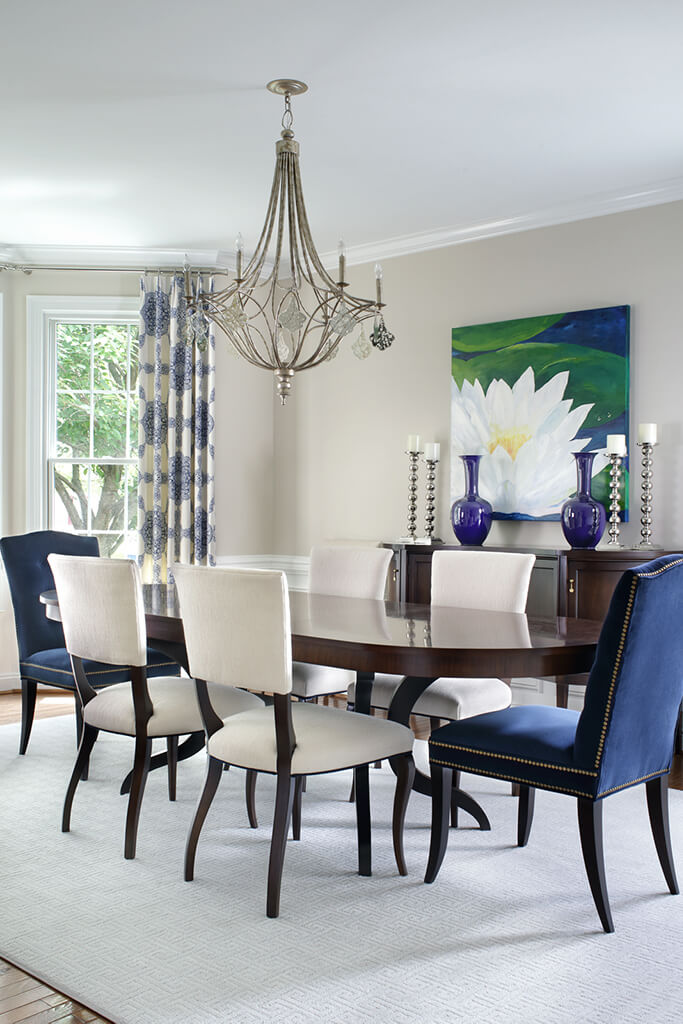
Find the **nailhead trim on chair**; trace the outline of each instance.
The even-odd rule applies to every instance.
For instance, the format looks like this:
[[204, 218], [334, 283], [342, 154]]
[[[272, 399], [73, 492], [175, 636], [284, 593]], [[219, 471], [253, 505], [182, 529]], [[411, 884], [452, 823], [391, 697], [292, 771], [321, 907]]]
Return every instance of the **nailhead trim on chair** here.
[[608, 795], [612, 793], [647, 780], [664, 774], [668, 774], [668, 769], [661, 769], [649, 774], [614, 787], [597, 794], [596, 799]]
[[[539, 788], [548, 789], [555, 792], [561, 792], [583, 797], [592, 798], [586, 792], [537, 782], [531, 783], [526, 779], [503, 773], [497, 773], [487, 770], [486, 776], [520, 783], [535, 788]], [[467, 772], [473, 772], [471, 765], [457, 764], [450, 762], [441, 761], [435, 758], [430, 758], [431, 762], [442, 765], [449, 768], [461, 770]]]
[[[549, 768], [555, 770], [587, 775], [595, 778], [599, 772], [582, 769], [569, 767], [550, 763], [540, 762], [518, 757], [510, 754], [503, 754], [490, 752], [486, 751], [486, 756], [489, 757], [509, 760], [528, 765]], [[477, 748], [470, 748], [465, 746], [449, 744], [437, 740], [429, 742], [431, 746], [440, 746], [446, 748], [460, 750], [470, 753], [480, 754], [482, 752]]]
[[[38, 665], [28, 662], [22, 662], [22, 666], [39, 669], [55, 673], [64, 674], [72, 677], [73, 673], [69, 671], [51, 667], [47, 668], [43, 665]], [[87, 672], [88, 677], [99, 675], [105, 675], [121, 671], [121, 666], [112, 666], [110, 669]], [[170, 661], [166, 663], [159, 663], [153, 666], [155, 668], [172, 667], [176, 667], [177, 663]], [[39, 683], [43, 680], [37, 680]], [[26, 678], [32, 678], [27, 676]]]
[[631, 589], [626, 610], [612, 675], [610, 686], [606, 702], [602, 727], [595, 760], [595, 767], [599, 769], [608, 724], [616, 681], [621, 663], [625, 642], [633, 607], [638, 581], [635, 577], [632, 582]]

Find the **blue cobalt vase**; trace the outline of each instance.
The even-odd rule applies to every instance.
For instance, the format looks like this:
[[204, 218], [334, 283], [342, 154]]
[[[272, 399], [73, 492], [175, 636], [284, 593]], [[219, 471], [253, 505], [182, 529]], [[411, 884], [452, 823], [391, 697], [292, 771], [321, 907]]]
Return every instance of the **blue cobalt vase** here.
[[573, 454], [576, 460], [577, 476], [577, 494], [564, 503], [561, 510], [561, 525], [564, 536], [572, 548], [595, 548], [604, 533], [606, 522], [606, 513], [603, 505], [592, 497], [591, 490], [592, 468], [595, 452], [578, 452]]
[[492, 521], [492, 507], [490, 503], [479, 496], [478, 489], [479, 463], [480, 465], [481, 455], [462, 455], [462, 459], [465, 473], [465, 495], [453, 503], [451, 510], [451, 520], [455, 536], [461, 544], [471, 546], [481, 546], [489, 533]]

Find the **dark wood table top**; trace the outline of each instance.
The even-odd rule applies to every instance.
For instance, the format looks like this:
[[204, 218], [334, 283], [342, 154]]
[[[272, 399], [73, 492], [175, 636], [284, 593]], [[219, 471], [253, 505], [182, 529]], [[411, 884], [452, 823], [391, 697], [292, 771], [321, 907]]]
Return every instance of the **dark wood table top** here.
[[[451, 675], [476, 677], [574, 674], [590, 671], [601, 626], [597, 621], [571, 618], [534, 618], [524, 615], [335, 597], [291, 590], [290, 599], [294, 660], [370, 672], [387, 672], [424, 677]], [[182, 643], [184, 638], [173, 587], [146, 584], [144, 592], [148, 639]]]

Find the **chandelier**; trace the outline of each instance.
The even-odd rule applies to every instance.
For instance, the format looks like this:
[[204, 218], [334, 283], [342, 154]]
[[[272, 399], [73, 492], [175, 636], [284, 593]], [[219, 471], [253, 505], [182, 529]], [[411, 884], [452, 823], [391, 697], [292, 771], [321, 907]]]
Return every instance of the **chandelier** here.
[[[367, 300], [350, 294], [344, 278], [346, 259], [343, 243], [339, 242], [338, 281], [334, 280], [324, 267], [314, 245], [304, 203], [299, 165], [299, 143], [294, 139], [291, 97], [308, 91], [305, 83], [285, 78], [267, 83], [268, 90], [285, 98], [281, 137], [276, 143], [276, 167], [265, 222], [254, 254], [244, 268], [241, 234], [236, 241], [236, 270], [234, 278], [218, 291], [205, 289], [201, 276], [185, 267], [186, 329], [188, 342], [206, 347], [210, 321], [224, 332], [237, 354], [255, 366], [273, 371], [282, 405], [290, 393], [295, 373], [317, 366], [336, 357], [341, 341], [360, 328], [360, 333], [351, 347], [357, 357], [364, 360], [374, 348], [385, 350], [394, 339], [383, 322], [382, 267], [376, 264], [376, 298]], [[369, 319], [373, 319], [369, 341], [361, 324]]]

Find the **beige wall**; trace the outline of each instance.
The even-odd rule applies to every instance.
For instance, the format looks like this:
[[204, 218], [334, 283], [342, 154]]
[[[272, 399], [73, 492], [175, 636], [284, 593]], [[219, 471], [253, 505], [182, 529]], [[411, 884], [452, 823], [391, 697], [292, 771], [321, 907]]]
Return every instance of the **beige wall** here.
[[[217, 550], [219, 554], [306, 554], [314, 542], [330, 538], [395, 539], [406, 529], [407, 461], [403, 448], [409, 432], [443, 444], [438, 484], [438, 535], [450, 542], [449, 505], [450, 334], [452, 326], [553, 312], [622, 304], [631, 305], [631, 430], [641, 421], [659, 422], [661, 443], [655, 452], [654, 538], [665, 546], [683, 547], [683, 404], [680, 384], [683, 374], [680, 297], [683, 279], [683, 203], [680, 202], [388, 260], [384, 266], [387, 324], [397, 337], [394, 347], [361, 363], [347, 350], [330, 364], [298, 376], [286, 408], [275, 404], [272, 376], [233, 359], [219, 340], [217, 360], [216, 461]], [[31, 294], [137, 295], [139, 274], [40, 272], [29, 275], [0, 273], [4, 304], [2, 519], [4, 532], [22, 532], [25, 513], [25, 297]], [[559, 524], [495, 523], [490, 542], [554, 546], [563, 544]], [[374, 293], [372, 265], [350, 269], [351, 289], [358, 294]], [[632, 522], [621, 530], [626, 543], [639, 541], [637, 471], [631, 486]], [[421, 477], [420, 520], [422, 524], [424, 489]]]
[[[449, 474], [450, 332], [454, 326], [548, 313], [622, 304], [631, 305], [631, 441], [640, 421], [659, 423], [661, 444], [655, 451], [654, 538], [665, 546], [682, 547], [683, 431], [681, 305], [683, 274], [683, 203], [675, 203], [388, 260], [384, 264], [387, 324], [397, 337], [393, 347], [360, 363], [346, 350], [331, 364], [300, 376], [284, 414], [275, 409], [276, 462], [285, 481], [289, 470], [297, 486], [281, 485], [278, 491], [278, 551], [304, 554], [315, 541], [332, 537], [398, 537], [406, 531], [407, 483], [406, 436], [412, 432], [443, 444], [438, 489], [438, 536], [447, 541], [454, 540], [449, 520]], [[494, 523], [490, 542], [563, 547], [559, 523]], [[631, 486], [631, 522], [622, 528], [622, 541], [639, 542], [639, 484], [637, 467]], [[369, 265], [350, 270], [351, 288], [357, 294], [373, 294], [373, 268]], [[421, 476], [419, 515], [422, 526], [424, 489]]]

